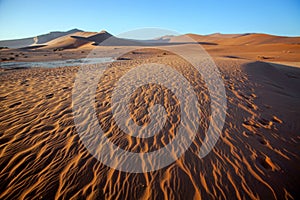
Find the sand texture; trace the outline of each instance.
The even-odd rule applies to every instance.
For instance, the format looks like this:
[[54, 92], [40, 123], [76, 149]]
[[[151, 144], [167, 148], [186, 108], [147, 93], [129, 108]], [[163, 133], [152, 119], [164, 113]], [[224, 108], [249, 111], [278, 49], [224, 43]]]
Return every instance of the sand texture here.
[[[126, 134], [117, 126], [112, 113], [111, 98], [116, 82], [128, 71], [144, 63], [154, 62], [171, 66], [186, 78], [193, 88], [201, 105], [198, 111], [201, 117], [195, 139], [189, 148], [177, 161], [157, 171], [141, 173], [129, 173], [116, 170], [104, 165], [90, 154], [78, 136], [74, 123], [72, 95], [75, 80], [79, 67], [66, 67], [50, 69], [42, 68], [12, 70], [1, 70], [0, 76], [0, 199], [295, 199], [299, 198], [300, 170], [299, 132], [300, 128], [300, 68], [292, 66], [299, 62], [299, 47], [287, 38], [281, 46], [272, 42], [272, 37], [267, 40], [256, 39], [259, 43], [259, 47], [254, 43], [251, 52], [246, 45], [232, 46], [227, 37], [222, 40], [223, 45], [204, 45], [213, 58], [221, 73], [227, 96], [227, 108], [226, 119], [221, 136], [212, 151], [206, 157], [199, 159], [198, 154], [209, 123], [211, 112], [210, 107], [211, 99], [202, 76], [194, 71], [191, 65], [178, 56], [152, 48], [137, 51], [124, 56], [129, 59], [119, 60], [110, 65], [102, 77], [98, 77], [98, 85], [95, 96], [94, 107], [100, 124], [105, 133], [113, 143], [128, 151], [137, 152], [153, 151], [162, 147], [173, 139], [181, 116], [178, 98], [165, 87], [154, 84], [150, 84], [140, 87], [132, 96], [130, 103], [130, 118], [139, 125], [150, 123], [147, 108], [157, 102], [166, 108], [167, 116], [166, 126], [155, 136], [145, 139], [134, 138]], [[51, 60], [56, 58], [57, 53], [50, 50], [39, 50], [35, 52], [23, 52], [32, 60], [39, 60], [46, 51], [50, 52], [47, 57]], [[81, 53], [82, 46], [78, 50], [62, 50], [63, 55], [76, 56], [87, 53]], [[99, 47], [99, 52], [109, 53], [125, 47]], [[86, 114], [84, 123], [89, 121], [91, 113], [83, 109], [78, 111]], [[290, 51], [285, 58], [282, 51], [291, 47], [295, 49]], [[12, 50], [1, 52], [2, 57], [9, 55]], [[244, 44], [242, 38], [235, 38], [236, 43]], [[166, 76], [156, 70], [157, 78]], [[104, 64], [86, 67], [102, 68]], [[59, 38], [52, 43], [58, 48]], [[140, 69], [140, 76], [149, 73]], [[270, 61], [259, 56], [272, 57]], [[89, 84], [81, 86], [88, 90]], [[212, 38], [210, 42], [221, 42]], [[184, 110], [188, 116], [190, 110]], [[14, 50], [17, 55], [21, 50]], [[172, 148], [171, 153], [178, 150]], [[73, 41], [67, 40], [67, 45]]]

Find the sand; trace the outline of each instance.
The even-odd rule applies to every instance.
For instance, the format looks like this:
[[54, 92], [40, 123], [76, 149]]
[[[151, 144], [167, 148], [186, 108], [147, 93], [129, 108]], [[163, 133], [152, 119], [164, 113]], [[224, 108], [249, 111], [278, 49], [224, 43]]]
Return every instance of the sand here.
[[[299, 195], [298, 186], [300, 182], [299, 176], [300, 162], [299, 144], [300, 118], [300, 69], [287, 65], [292, 62], [299, 62], [299, 56], [285, 56], [277, 49], [284, 49], [293, 45], [294, 52], [299, 52], [299, 48], [293, 44], [285, 44], [272, 51], [262, 43], [260, 47], [254, 46], [254, 51], [242, 46], [203, 45], [211, 54], [221, 73], [225, 86], [228, 106], [225, 124], [221, 136], [212, 151], [206, 157], [199, 159], [198, 154], [205, 131], [208, 126], [210, 98], [203, 80], [199, 74], [195, 74], [189, 64], [181, 58], [170, 53], [151, 49], [146, 49], [123, 56], [131, 60], [121, 60], [112, 64], [98, 84], [95, 103], [98, 119], [110, 140], [124, 149], [136, 152], [152, 151], [161, 147], [174, 137], [174, 129], [180, 118], [178, 114], [178, 99], [166, 89], [152, 84], [141, 88], [133, 95], [131, 116], [136, 123], [147, 123], [147, 115], [143, 106], [157, 101], [168, 107], [169, 124], [163, 131], [149, 140], [136, 139], [125, 134], [117, 127], [112, 118], [111, 97], [115, 82], [130, 69], [147, 62], [156, 62], [172, 66], [185, 76], [193, 86], [201, 106], [199, 111], [203, 117], [195, 139], [187, 151], [176, 161], [168, 166], [156, 171], [143, 173], [129, 173], [116, 170], [106, 166], [93, 157], [84, 146], [75, 128], [73, 113], [72, 91], [78, 67], [70, 67], [50, 69], [3, 70], [0, 75], [0, 199], [211, 199], [297, 199]], [[106, 52], [108, 56], [117, 49], [126, 47], [99, 47], [99, 52]], [[69, 57], [81, 55], [81, 49], [61, 52]], [[32, 60], [39, 60], [38, 52], [26, 52]], [[257, 56], [272, 56], [271, 60], [282, 64], [270, 64], [268, 59], [258, 58]], [[56, 53], [51, 52], [48, 57], [55, 59]], [[156, 91], [157, 98], [151, 98]], [[87, 120], [91, 113], [86, 112]]]

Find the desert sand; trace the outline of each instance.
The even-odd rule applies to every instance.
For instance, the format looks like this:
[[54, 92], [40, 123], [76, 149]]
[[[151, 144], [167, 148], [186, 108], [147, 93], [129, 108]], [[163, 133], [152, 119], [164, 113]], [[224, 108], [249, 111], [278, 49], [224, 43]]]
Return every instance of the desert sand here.
[[[122, 172], [106, 166], [93, 157], [87, 150], [80, 139], [74, 126], [72, 94], [75, 78], [80, 66], [55, 68], [1, 69], [0, 77], [0, 199], [298, 199], [300, 195], [298, 187], [300, 183], [300, 151], [299, 147], [300, 115], [300, 45], [300, 38], [284, 38], [260, 34], [240, 35], [226, 35], [216, 34], [207, 36], [190, 35], [207, 50], [220, 70], [225, 86], [227, 98], [227, 108], [226, 119], [221, 136], [212, 151], [202, 159], [197, 156], [207, 127], [210, 114], [209, 104], [211, 100], [201, 76], [194, 72], [190, 64], [178, 56], [154, 47], [149, 48], [139, 47], [139, 50], [124, 55], [122, 60], [118, 60], [112, 64], [98, 83], [94, 106], [100, 123], [112, 142], [129, 151], [138, 152], [154, 151], [172, 140], [180, 116], [178, 112], [178, 100], [168, 89], [152, 84], [142, 87], [132, 96], [131, 116], [136, 123], [147, 123], [147, 106], [157, 101], [167, 108], [169, 118], [168, 125], [158, 134], [148, 140], [137, 139], [123, 133], [112, 120], [111, 96], [115, 82], [129, 70], [144, 63], [154, 62], [168, 65], [173, 67], [187, 78], [193, 87], [201, 106], [199, 111], [203, 117], [195, 139], [187, 151], [174, 163], [157, 171], [141, 173], [130, 173]], [[83, 58], [95, 47], [96, 56], [114, 56], [117, 50], [127, 46], [94, 47], [91, 41], [76, 43], [76, 37], [65, 36], [47, 42], [47, 46], [35, 49], [1, 49], [1, 58], [13, 57], [15, 61], [34, 61], [76, 58]], [[193, 44], [177, 44], [193, 50]], [[180, 43], [180, 36], [170, 39]], [[99, 64], [95, 67], [101, 67], [107, 64]], [[77, 33], [78, 38], [84, 33]], [[93, 36], [86, 33], [87, 38]], [[140, 74], [148, 74], [142, 70]]]

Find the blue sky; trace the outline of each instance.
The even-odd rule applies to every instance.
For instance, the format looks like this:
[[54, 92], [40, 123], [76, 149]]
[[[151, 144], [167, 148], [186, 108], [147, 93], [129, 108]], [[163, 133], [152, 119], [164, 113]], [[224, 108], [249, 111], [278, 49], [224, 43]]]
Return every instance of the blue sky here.
[[134, 29], [146, 27], [156, 27], [168, 29], [181, 33], [187, 33], [208, 34], [217, 32], [226, 33], [235, 33], [260, 32], [278, 35], [300, 36], [300, 0], [267, 1], [257, 0], [246, 1], [230, 0], [183, 1], [145, 0], [119, 1], [111, 0], [100, 1], [52, 0], [48, 1], [42, 0], [0, 0], [0, 40], [29, 37], [50, 32], [55, 30], [64, 31], [75, 28], [82, 29], [88, 31], [99, 31], [104, 29], [115, 35], [127, 31]]

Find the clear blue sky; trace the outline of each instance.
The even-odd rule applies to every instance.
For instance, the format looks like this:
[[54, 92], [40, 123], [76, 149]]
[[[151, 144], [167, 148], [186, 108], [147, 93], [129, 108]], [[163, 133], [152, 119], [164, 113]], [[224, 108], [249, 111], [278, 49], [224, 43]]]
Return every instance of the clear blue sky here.
[[267, 1], [259, 0], [251, 0], [247, 1], [237, 0], [219, 0], [191, 1], [141, 0], [123, 1], [107, 0], [101, 1], [51, 0], [47, 1], [43, 0], [0, 0], [0, 40], [29, 37], [57, 30], [64, 31], [75, 28], [83, 29], [87, 31], [99, 31], [104, 29], [115, 35], [130, 30], [145, 27], [159, 27], [174, 30], [180, 33], [187, 33], [208, 34], [217, 32], [226, 33], [235, 33], [260, 32], [279, 35], [300, 36], [300, 0], [284, 0], [280, 1], [274, 0]]

